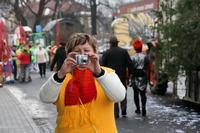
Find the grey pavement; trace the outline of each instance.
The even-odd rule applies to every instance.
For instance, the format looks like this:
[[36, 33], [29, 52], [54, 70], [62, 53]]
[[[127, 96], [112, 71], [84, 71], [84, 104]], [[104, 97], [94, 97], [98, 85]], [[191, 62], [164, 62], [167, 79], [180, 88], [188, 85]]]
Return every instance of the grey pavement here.
[[21, 105], [18, 101], [11, 93], [6, 87], [2, 87], [1, 89], [0, 87], [0, 133], [40, 133], [40, 131], [36, 125], [33, 121], [30, 116]]

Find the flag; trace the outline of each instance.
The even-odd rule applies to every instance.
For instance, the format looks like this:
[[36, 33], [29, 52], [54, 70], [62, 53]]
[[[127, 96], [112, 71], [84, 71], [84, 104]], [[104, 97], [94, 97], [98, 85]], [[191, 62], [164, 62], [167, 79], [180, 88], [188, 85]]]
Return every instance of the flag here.
[[4, 39], [5, 47], [4, 52], [6, 53], [4, 53], [6, 57], [7, 61], [9, 59], [10, 55], [10, 48], [8, 40], [8, 33], [7, 28], [4, 24]]
[[0, 21], [0, 62], [2, 60], [3, 48], [3, 41], [2, 37], [3, 29], [3, 23], [4, 22]]
[[60, 23], [57, 19], [56, 21], [56, 46], [59, 47], [60, 43]]
[[8, 42], [8, 34], [7, 29], [5, 24], [1, 21], [0, 24], [0, 55], [1, 61], [5, 61], [4, 62], [9, 60], [10, 54], [10, 48]]

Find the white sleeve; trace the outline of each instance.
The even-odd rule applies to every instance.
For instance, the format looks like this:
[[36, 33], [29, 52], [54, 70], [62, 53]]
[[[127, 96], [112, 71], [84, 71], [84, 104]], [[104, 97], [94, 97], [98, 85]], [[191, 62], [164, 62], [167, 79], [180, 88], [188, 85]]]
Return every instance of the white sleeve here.
[[100, 83], [109, 99], [115, 102], [119, 102], [123, 100], [124, 99], [126, 94], [126, 90], [124, 86], [115, 72], [108, 73], [106, 70], [105, 73], [103, 76], [96, 78], [99, 83]]
[[54, 73], [42, 86], [40, 89], [40, 93], [39, 94], [41, 101], [48, 103], [54, 103], [57, 99], [59, 94], [60, 88], [60, 87], [62, 83], [58, 83], [58, 82], [54, 80], [53, 75], [54, 77]]

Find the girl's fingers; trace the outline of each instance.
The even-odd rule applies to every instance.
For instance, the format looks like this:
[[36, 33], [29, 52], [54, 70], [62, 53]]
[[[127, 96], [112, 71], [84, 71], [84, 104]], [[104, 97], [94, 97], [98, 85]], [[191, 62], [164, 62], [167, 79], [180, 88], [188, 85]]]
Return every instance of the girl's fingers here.
[[90, 59], [98, 59], [98, 55], [93, 53], [89, 53], [88, 55]]
[[70, 65], [71, 66], [76, 64], [76, 62], [74, 58], [67, 58], [66, 61], [66, 65]]
[[76, 52], [71, 52], [66, 56], [68, 57], [75, 58], [75, 55], [79, 54]]

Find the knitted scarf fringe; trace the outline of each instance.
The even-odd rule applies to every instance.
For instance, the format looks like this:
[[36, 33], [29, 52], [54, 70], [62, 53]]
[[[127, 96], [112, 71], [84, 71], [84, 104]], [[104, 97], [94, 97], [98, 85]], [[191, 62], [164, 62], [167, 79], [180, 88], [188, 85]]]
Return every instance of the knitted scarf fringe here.
[[94, 99], [92, 102], [84, 105], [82, 104], [74, 106], [66, 106], [63, 113], [63, 116], [59, 116], [60, 118], [60, 127], [63, 128], [76, 128], [77, 126], [80, 127], [82, 126], [91, 124], [91, 125], [95, 124], [92, 122], [94, 122], [94, 118], [93, 113], [92, 115], [90, 111], [89, 113], [90, 108], [92, 108], [94, 101]]

